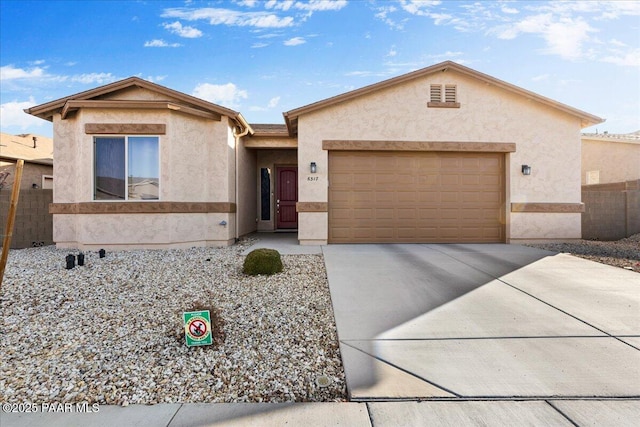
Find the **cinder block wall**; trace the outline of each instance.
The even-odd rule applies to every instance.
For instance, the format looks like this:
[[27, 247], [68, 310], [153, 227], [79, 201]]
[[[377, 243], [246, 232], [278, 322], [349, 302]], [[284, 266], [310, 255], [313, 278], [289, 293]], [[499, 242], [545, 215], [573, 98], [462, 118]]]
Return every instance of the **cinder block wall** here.
[[640, 232], [640, 180], [618, 183], [582, 186], [582, 200], [585, 205], [585, 211], [582, 215], [582, 235], [584, 239], [613, 240], [618, 240]]
[[[11, 244], [11, 248], [16, 249], [37, 246], [53, 244], [53, 225], [52, 216], [49, 212], [49, 204], [52, 203], [52, 190], [32, 189], [21, 190], [18, 203]], [[0, 193], [0, 233], [4, 237], [10, 205], [11, 190], [3, 189]]]

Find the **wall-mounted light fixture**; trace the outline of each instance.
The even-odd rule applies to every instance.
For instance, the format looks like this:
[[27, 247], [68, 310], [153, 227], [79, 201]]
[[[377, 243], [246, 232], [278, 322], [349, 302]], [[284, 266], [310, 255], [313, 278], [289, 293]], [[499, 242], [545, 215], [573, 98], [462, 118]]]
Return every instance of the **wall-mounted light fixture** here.
[[525, 176], [531, 175], [531, 170], [532, 170], [531, 166], [527, 165], [522, 165], [522, 169], [521, 170], [523, 175], [527, 175]]
[[313, 175], [314, 174], [317, 172], [317, 167], [316, 162], [311, 162], [310, 165], [310, 171]]

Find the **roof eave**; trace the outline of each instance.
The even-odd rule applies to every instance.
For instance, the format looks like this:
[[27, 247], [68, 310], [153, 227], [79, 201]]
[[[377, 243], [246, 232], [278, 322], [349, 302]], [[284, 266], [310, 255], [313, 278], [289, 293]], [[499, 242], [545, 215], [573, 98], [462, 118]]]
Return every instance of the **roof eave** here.
[[205, 110], [214, 112], [235, 119], [242, 125], [251, 128], [239, 112], [209, 102], [201, 99], [142, 79], [137, 77], [130, 77], [125, 79], [66, 97], [23, 110], [28, 114], [47, 120], [52, 121], [55, 114], [61, 112], [65, 104], [70, 100], [88, 100], [113, 92], [135, 86], [157, 92], [197, 106]]
[[399, 76], [366, 86], [349, 92], [332, 97], [283, 113], [289, 131], [292, 136], [297, 134], [297, 122], [300, 115], [315, 111], [333, 105], [392, 86], [440, 71], [445, 72], [450, 68], [456, 71], [509, 91], [516, 93], [527, 98], [563, 111], [580, 119], [582, 128], [602, 123], [606, 120], [596, 116], [553, 100], [480, 72], [451, 61], [445, 61], [434, 65]]

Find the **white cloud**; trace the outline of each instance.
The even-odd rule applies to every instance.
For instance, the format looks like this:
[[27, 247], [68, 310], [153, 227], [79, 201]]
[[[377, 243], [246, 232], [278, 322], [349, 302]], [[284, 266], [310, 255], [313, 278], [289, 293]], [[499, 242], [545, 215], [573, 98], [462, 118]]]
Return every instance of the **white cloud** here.
[[144, 47], [179, 47], [182, 45], [178, 43], [174, 43], [170, 44], [165, 41], [161, 39], [153, 39], [155, 40], [147, 41], [144, 43]]
[[276, 96], [278, 97], [271, 98], [268, 104], [268, 108], [275, 108], [278, 104], [281, 98], [280, 96]]
[[284, 45], [287, 46], [295, 46], [306, 43], [306, 41], [304, 38], [300, 37], [296, 37], [292, 38], [283, 42]]
[[294, 8], [311, 12], [318, 11], [339, 10], [343, 8], [347, 5], [347, 0], [308, 0], [306, 1], [299, 1], [295, 2]]
[[151, 82], [159, 82], [166, 79], [167, 77], [167, 75], [152, 76], [143, 77], [141, 73], [136, 75], [139, 77]]
[[508, 7], [506, 6], [502, 6], [501, 10], [503, 13], [510, 14], [518, 14], [519, 12], [517, 9]]
[[167, 23], [163, 24], [163, 27], [172, 33], [184, 38], [199, 38], [204, 34], [199, 30], [190, 26], [184, 26], [178, 21], [171, 23]]
[[84, 84], [104, 84], [112, 82], [117, 80], [117, 77], [116, 77], [110, 73], [90, 73], [86, 74], [75, 75], [68, 78], [63, 79]]
[[640, 67], [640, 49], [635, 49], [627, 52], [614, 52], [614, 54], [608, 55], [600, 59], [603, 62], [611, 63], [616, 65], [623, 66]]
[[248, 94], [246, 90], [240, 90], [234, 83], [229, 83], [222, 85], [204, 83], [196, 86], [192, 94], [193, 96], [230, 108], [238, 108], [239, 105], [242, 99], [248, 99]]
[[616, 39], [611, 39], [609, 43], [612, 45], [620, 47], [625, 47], [628, 45]]
[[390, 50], [389, 51], [386, 56], [389, 57], [393, 57], [397, 55], [397, 50], [396, 52], [395, 46], [392, 46]]
[[292, 7], [295, 2], [294, 0], [284, 0], [280, 1], [274, 0], [270, 0], [266, 2], [265, 7], [266, 9], [270, 9], [287, 11]]
[[35, 67], [27, 70], [21, 68], [17, 68], [12, 65], [8, 65], [0, 67], [0, 80], [4, 81], [8, 80], [19, 79], [40, 78], [44, 76], [44, 68], [39, 67]]
[[46, 121], [28, 114], [22, 110], [35, 106], [37, 104], [32, 96], [28, 101], [11, 101], [0, 105], [0, 117], [2, 117], [2, 128], [7, 129], [11, 127], [15, 127], [24, 130], [34, 127], [39, 127], [47, 123]]
[[206, 20], [212, 25], [245, 26], [249, 26], [263, 28], [279, 28], [293, 26], [294, 17], [280, 17], [274, 14], [266, 12], [244, 12], [218, 8], [199, 8], [195, 9], [181, 8], [170, 8], [164, 10], [161, 16], [165, 18], [177, 18], [190, 21], [201, 20]]
[[574, 19], [568, 18], [564, 18], [559, 22], [551, 23], [542, 34], [548, 46], [547, 53], [556, 54], [566, 59], [579, 59], [585, 56], [582, 46], [589, 38], [589, 33], [597, 31], [580, 18]]
[[238, 3], [241, 6], [245, 6], [251, 8], [255, 7], [257, 3], [257, 0], [239, 0]]
[[[393, 6], [385, 6], [377, 8], [377, 12], [374, 16], [378, 19], [382, 21], [386, 24], [391, 28], [397, 30], [402, 30], [404, 27], [404, 22], [406, 22], [406, 18], [398, 22], [388, 16], [398, 10]], [[370, 34], [368, 32], [369, 37], [366, 38], [370, 38]]]
[[257, 42], [252, 45], [251, 48], [263, 48], [269, 46], [269, 43], [263, 43]]
[[513, 25], [502, 29], [498, 34], [498, 38], [503, 39], [513, 39], [521, 33], [526, 33], [539, 35], [546, 41], [547, 47], [544, 51], [546, 53], [555, 54], [567, 59], [573, 60], [582, 58], [587, 54], [583, 49], [583, 44], [590, 39], [589, 34], [598, 30], [596, 30], [580, 17], [574, 18], [566, 17], [556, 18], [550, 13], [529, 16]]
[[434, 6], [441, 4], [441, 1], [435, 0], [436, 1], [422, 0], [400, 0], [401, 7], [403, 9], [411, 14], [421, 16], [429, 16], [429, 10]]

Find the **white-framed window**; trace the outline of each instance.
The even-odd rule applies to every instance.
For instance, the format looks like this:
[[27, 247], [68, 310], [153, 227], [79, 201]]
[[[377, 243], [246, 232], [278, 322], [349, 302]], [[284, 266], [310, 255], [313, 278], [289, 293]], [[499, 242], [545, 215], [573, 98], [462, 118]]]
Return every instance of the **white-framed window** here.
[[159, 136], [101, 136], [94, 138], [94, 200], [159, 200]]
[[42, 179], [41, 188], [44, 189], [53, 189], [53, 176], [51, 175], [42, 175]]

